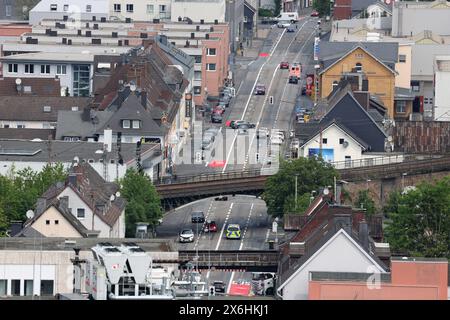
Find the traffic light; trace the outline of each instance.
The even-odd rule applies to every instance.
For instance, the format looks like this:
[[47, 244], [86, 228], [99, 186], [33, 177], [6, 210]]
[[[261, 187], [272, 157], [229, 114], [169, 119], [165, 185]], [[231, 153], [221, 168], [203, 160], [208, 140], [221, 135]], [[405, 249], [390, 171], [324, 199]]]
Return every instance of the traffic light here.
[[211, 296], [215, 296], [215, 292], [216, 294], [215, 290], [215, 286], [210, 286], [209, 289], [209, 295]]

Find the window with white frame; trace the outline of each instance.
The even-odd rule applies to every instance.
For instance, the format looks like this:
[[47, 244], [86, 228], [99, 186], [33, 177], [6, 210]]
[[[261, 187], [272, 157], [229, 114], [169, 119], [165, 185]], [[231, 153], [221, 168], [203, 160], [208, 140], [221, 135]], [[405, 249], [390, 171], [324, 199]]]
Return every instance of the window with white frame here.
[[400, 54], [399, 57], [399, 62], [401, 63], [405, 63], [406, 61], [406, 55], [402, 54]]
[[194, 71], [194, 80], [200, 80], [202, 79], [202, 75], [201, 71]]
[[129, 13], [133, 13], [134, 11], [134, 5], [132, 4], [127, 4], [126, 7], [126, 11]]
[[337, 81], [333, 81], [332, 86], [332, 92], [335, 88], [336, 87], [338, 86], [338, 82]]
[[207, 71], [216, 71], [216, 64], [214, 63], [208, 63], [207, 66]]
[[68, 11], [69, 7], [68, 3], [67, 5], [66, 3], [63, 7], [63, 11], [66, 11], [64, 12]]
[[11, 73], [17, 73], [18, 71], [18, 64], [8, 64], [8, 72]]
[[122, 128], [129, 129], [131, 124], [130, 125], [130, 120], [122, 120]]
[[411, 88], [411, 90], [415, 92], [419, 92], [420, 90], [420, 82], [418, 81], [412, 81], [410, 82]]
[[207, 48], [207, 55], [210, 56], [216, 56], [216, 48]]
[[5, 13], [6, 17], [11, 17], [12, 13], [12, 6], [10, 5], [5, 5]]
[[65, 65], [57, 65], [57, 70], [56, 74], [59, 75], [63, 75], [67, 74], [67, 66]]
[[50, 65], [41, 65], [41, 74], [50, 74]]
[[77, 208], [77, 218], [82, 218], [80, 219], [85, 218], [85, 209], [83, 208]]
[[362, 72], [362, 70], [363, 68], [361, 63], [356, 63], [355, 68], [356, 72]]
[[133, 120], [132, 123], [132, 128], [135, 129], [139, 129], [140, 127], [140, 120]]
[[147, 7], [147, 13], [150, 14], [154, 14], [154, 5], [148, 4]]
[[159, 5], [159, 9], [160, 13], [165, 13], [166, 11], [166, 5]]
[[433, 104], [433, 99], [431, 96], [429, 99], [429, 104]]
[[86, 12], [91, 12], [92, 8], [92, 5], [86, 5]]
[[23, 123], [17, 123], [17, 126], [15, 126], [19, 129], [25, 129], [25, 124]]
[[194, 86], [194, 95], [200, 95], [201, 93], [201, 86]]
[[50, 11], [57, 11], [57, 4], [50, 4]]
[[121, 4], [114, 4], [114, 12], [121, 12]]
[[34, 72], [34, 65], [32, 64], [25, 64], [25, 74], [33, 74]]
[[400, 100], [396, 101], [395, 102], [395, 109], [396, 113], [405, 113], [406, 111], [406, 101]]

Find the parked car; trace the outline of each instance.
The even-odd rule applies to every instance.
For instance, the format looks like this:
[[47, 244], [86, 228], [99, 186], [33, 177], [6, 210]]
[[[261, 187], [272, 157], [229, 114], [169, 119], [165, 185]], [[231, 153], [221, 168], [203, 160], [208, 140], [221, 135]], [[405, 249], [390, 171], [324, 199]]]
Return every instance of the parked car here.
[[318, 17], [319, 15], [319, 13], [318, 12], [314, 10], [313, 12], [312, 10], [311, 17]]
[[277, 145], [281, 145], [283, 142], [283, 140], [279, 137], [281, 136], [275, 135], [274, 135], [270, 137], [270, 140], [271, 144]]
[[225, 294], [226, 292], [226, 286], [224, 282], [222, 281], [215, 281], [214, 280], [213, 285], [215, 289], [215, 293], [218, 294]]
[[255, 128], [256, 126], [256, 125], [251, 123], [247, 121], [243, 121], [245, 122], [239, 123], [237, 125], [237, 129], [243, 128], [248, 129]]
[[289, 69], [289, 63], [285, 61], [283, 62], [281, 62], [280, 65], [280, 69]]
[[226, 238], [229, 239], [241, 239], [241, 232], [240, 225], [238, 224], [230, 224], [227, 226], [226, 233]]
[[193, 242], [194, 240], [194, 233], [192, 229], [183, 229], [179, 234], [179, 241], [180, 243], [189, 242]]
[[203, 231], [206, 232], [217, 232], [217, 225], [215, 221], [207, 221], [204, 226]]
[[203, 212], [201, 211], [193, 211], [191, 217], [191, 222], [194, 223], [204, 223], [205, 221], [205, 217]]
[[218, 113], [214, 112], [211, 116], [211, 122], [214, 123], [222, 123], [223, 117], [220, 113]]
[[282, 131], [276, 130], [272, 130], [271, 135], [274, 136], [279, 136], [283, 141], [285, 138], [284, 133]]
[[212, 112], [215, 113], [220, 113], [222, 115], [225, 111], [225, 105], [217, 105], [213, 108]]
[[230, 127], [233, 129], [237, 129], [239, 124], [241, 123], [245, 123], [245, 121], [243, 120], [232, 120], [230, 123]]
[[265, 85], [261, 84], [257, 84], [255, 88], [255, 95], [265, 95], [266, 91], [266, 89]]

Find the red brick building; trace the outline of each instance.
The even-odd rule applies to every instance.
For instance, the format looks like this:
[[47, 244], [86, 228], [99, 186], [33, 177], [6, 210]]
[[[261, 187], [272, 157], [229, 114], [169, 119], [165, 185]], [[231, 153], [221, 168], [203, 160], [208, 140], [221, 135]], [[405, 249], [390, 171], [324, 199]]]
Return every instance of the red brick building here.
[[335, 0], [334, 3], [334, 8], [333, 15], [335, 20], [337, 20], [350, 19], [352, 14], [352, 0]]

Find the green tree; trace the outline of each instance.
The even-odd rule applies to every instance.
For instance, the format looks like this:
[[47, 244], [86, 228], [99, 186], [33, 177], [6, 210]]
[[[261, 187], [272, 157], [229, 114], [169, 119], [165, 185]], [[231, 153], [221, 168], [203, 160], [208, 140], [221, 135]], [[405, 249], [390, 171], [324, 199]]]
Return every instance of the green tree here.
[[16, 172], [14, 167], [7, 176], [0, 176], [0, 207], [4, 214], [8, 223], [13, 220], [26, 221], [25, 214], [27, 210], [34, 209], [37, 199], [40, 196], [53, 184], [59, 181], [64, 181], [67, 176], [67, 171], [62, 164], [46, 164], [40, 172], [36, 172], [29, 168], [23, 169]]
[[36, 4], [40, 2], [40, 0], [14, 0], [15, 4], [16, 12], [15, 11], [16, 16], [25, 20], [29, 20], [29, 12]]
[[321, 16], [330, 14], [330, 0], [314, 0], [313, 5], [313, 7], [320, 15]]
[[262, 17], [273, 17], [274, 15], [273, 11], [271, 9], [259, 8], [258, 13], [259, 16]]
[[6, 234], [7, 229], [8, 231], [8, 221], [5, 213], [4, 213], [2, 204], [0, 201], [0, 237], [4, 237]]
[[309, 207], [311, 200], [311, 194], [309, 193], [305, 193], [302, 195], [297, 197], [297, 206], [295, 206], [295, 194], [292, 194], [285, 198], [284, 207], [285, 213], [289, 213], [292, 214], [294, 213], [299, 214], [303, 214], [308, 207]]
[[291, 200], [285, 200], [290, 196], [295, 196], [295, 177], [297, 174], [297, 191], [299, 195], [310, 194], [313, 190], [333, 184], [333, 177], [338, 178], [338, 172], [333, 168], [331, 164], [327, 163], [321, 158], [302, 158], [291, 161], [280, 160], [280, 168], [276, 175], [271, 176], [267, 179], [265, 193], [264, 191], [263, 198], [266, 202], [268, 209], [268, 214], [275, 216], [281, 216], [289, 211], [290, 206], [289, 204]]
[[433, 184], [426, 182], [417, 186], [415, 190], [411, 190], [403, 194], [395, 193], [389, 200], [387, 207], [390, 220], [385, 230], [386, 237], [393, 251], [414, 256], [437, 257], [443, 257], [450, 258], [450, 175]]
[[128, 169], [124, 177], [120, 182], [122, 187], [121, 193], [127, 201], [125, 216], [126, 222], [126, 237], [134, 237], [135, 233], [135, 226], [137, 222], [144, 222], [148, 223], [152, 226], [156, 225], [158, 221], [163, 215], [159, 196], [150, 178], [144, 173], [140, 173], [133, 168]]
[[274, 16], [278, 16], [280, 14], [281, 10], [281, 0], [274, 0], [275, 8], [274, 12]]
[[376, 212], [375, 203], [369, 193], [369, 190], [361, 190], [358, 192], [358, 196], [354, 204], [355, 207], [361, 208], [365, 209], [368, 216], [372, 215]]

